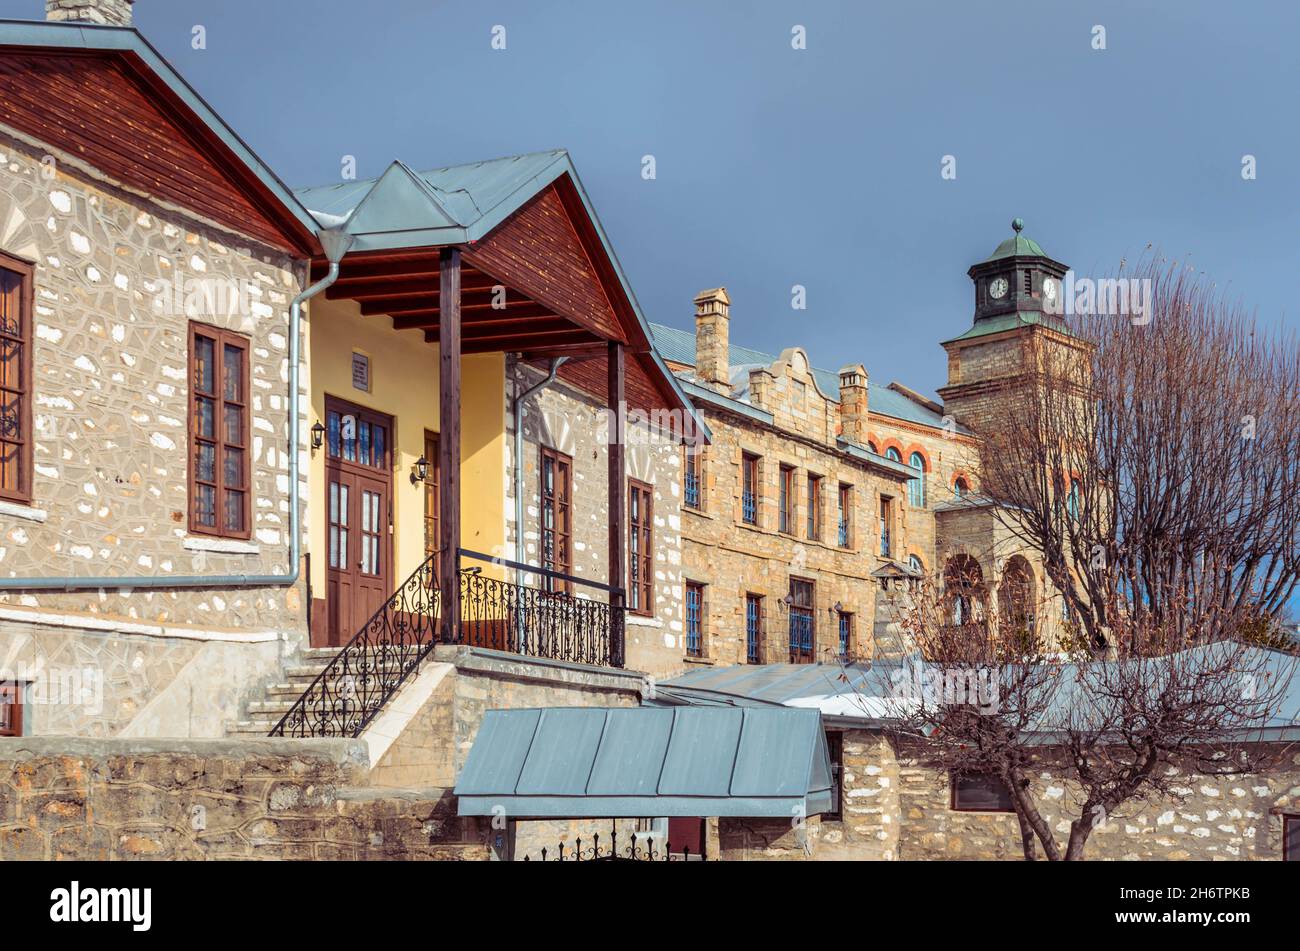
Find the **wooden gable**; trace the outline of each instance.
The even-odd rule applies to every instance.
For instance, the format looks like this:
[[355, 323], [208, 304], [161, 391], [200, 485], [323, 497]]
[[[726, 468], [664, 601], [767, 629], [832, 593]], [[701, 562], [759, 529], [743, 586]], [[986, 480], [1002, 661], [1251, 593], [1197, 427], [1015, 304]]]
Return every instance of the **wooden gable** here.
[[517, 289], [538, 303], [604, 338], [626, 343], [629, 337], [618, 320], [597, 268], [568, 211], [556, 185], [551, 185], [532, 198], [482, 240], [470, 245], [464, 255], [465, 260], [480, 270]]
[[0, 122], [71, 155], [135, 191], [185, 209], [238, 233], [291, 253], [302, 253], [310, 247], [310, 235], [247, 166], [140, 61], [129, 54], [76, 52], [12, 47], [0, 49]]

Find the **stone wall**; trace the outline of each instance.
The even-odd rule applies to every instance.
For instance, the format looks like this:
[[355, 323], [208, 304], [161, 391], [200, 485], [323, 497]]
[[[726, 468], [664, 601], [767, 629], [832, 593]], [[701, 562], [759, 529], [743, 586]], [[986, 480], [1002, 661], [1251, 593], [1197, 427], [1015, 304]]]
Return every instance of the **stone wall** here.
[[[1172, 796], [1145, 803], [1127, 802], [1093, 831], [1085, 850], [1087, 860], [1276, 860], [1282, 857], [1282, 817], [1300, 807], [1300, 753], [1291, 753], [1278, 770], [1262, 775], [1215, 777], [1190, 774], [1176, 787]], [[961, 812], [951, 809], [949, 776], [911, 758], [897, 764], [901, 821], [898, 857], [909, 860], [957, 859], [1024, 859], [1015, 813]], [[1076, 788], [1046, 764], [1033, 778], [1034, 796], [1063, 849], [1068, 838], [1069, 823], [1077, 814]]]
[[[301, 285], [290, 259], [126, 192], [70, 161], [50, 162], [43, 149], [0, 127], [0, 250], [35, 263], [33, 331], [33, 503], [0, 503], [0, 577], [252, 575], [288, 573], [287, 337], [289, 304]], [[259, 684], [272, 680], [282, 654], [305, 637], [302, 583], [294, 586], [186, 588], [96, 588], [66, 591], [0, 590], [0, 678], [27, 684], [26, 732], [108, 735], [219, 736]], [[188, 327], [190, 320], [240, 332], [250, 339], [249, 401], [252, 538], [246, 542], [215, 540], [188, 532]]]
[[[558, 380], [528, 399], [524, 408], [524, 537], [527, 562], [537, 565], [539, 554], [540, 446], [556, 449], [573, 458], [573, 574], [605, 584], [608, 577], [608, 485], [607, 422], [602, 402]], [[629, 427], [625, 455], [627, 476], [653, 487], [654, 561], [655, 580], [653, 612], [649, 617], [627, 613], [626, 667], [666, 677], [682, 670], [681, 507], [682, 450], [678, 442], [638, 424]], [[513, 362], [508, 368], [507, 443], [511, 450], [506, 473], [508, 558], [514, 559], [515, 534], [513, 490], [513, 397], [543, 379], [545, 374], [528, 365]], [[604, 597], [603, 591], [576, 589], [580, 596]]]
[[353, 740], [228, 740], [168, 741], [0, 738], [0, 859], [134, 860], [307, 859], [487, 859], [486, 833], [475, 820], [456, 817], [454, 799], [446, 789], [378, 790], [365, 786], [366, 744]]

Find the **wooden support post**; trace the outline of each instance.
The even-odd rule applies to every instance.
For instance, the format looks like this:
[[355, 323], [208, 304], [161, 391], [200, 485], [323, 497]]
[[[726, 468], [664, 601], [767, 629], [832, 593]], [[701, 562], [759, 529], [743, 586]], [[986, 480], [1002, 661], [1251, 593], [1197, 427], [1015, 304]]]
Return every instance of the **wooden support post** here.
[[461, 255], [458, 248], [443, 248], [440, 255], [439, 386], [439, 474], [440, 530], [439, 585], [440, 591], [441, 641], [454, 644], [459, 641], [461, 615], [459, 565], [461, 503], [460, 499], [461, 359]]
[[[627, 583], [625, 568], [627, 486], [625, 456], [625, 352], [622, 344], [610, 341], [608, 348], [607, 402], [611, 413], [608, 452], [608, 521], [609, 531], [608, 554], [608, 583], [613, 587], [623, 588]], [[625, 662], [625, 619], [623, 609], [626, 596], [611, 592], [610, 600], [612, 613], [610, 654], [612, 666], [623, 667]]]

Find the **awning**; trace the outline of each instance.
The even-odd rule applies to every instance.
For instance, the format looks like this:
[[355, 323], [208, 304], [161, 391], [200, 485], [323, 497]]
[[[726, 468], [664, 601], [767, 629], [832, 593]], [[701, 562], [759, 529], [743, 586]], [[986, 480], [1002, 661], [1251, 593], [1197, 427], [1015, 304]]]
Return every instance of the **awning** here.
[[556, 708], [487, 711], [454, 791], [463, 817], [502, 814], [509, 818], [737, 817], [795, 817], [827, 812], [832, 808], [830, 762], [819, 712], [809, 709], [685, 707], [683, 708]]

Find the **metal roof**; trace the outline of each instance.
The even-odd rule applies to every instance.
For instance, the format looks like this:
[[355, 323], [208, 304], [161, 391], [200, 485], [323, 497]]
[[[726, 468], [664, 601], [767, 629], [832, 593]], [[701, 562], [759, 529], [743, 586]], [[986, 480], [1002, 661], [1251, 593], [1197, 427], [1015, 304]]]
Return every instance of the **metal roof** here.
[[136, 55], [198, 119], [217, 136], [310, 234], [314, 235], [320, 226], [289, 188], [224, 121], [153, 46], [134, 28], [71, 22], [0, 20], [0, 46], [11, 46], [127, 53]]
[[788, 817], [826, 812], [832, 807], [830, 761], [819, 712], [808, 709], [745, 709], [716, 707], [558, 708], [488, 710], [455, 787], [460, 815], [506, 815], [513, 818], [729, 817]]
[[[937, 428], [944, 428], [944, 416], [896, 391], [868, 381], [868, 408], [870, 413]], [[696, 350], [695, 333], [653, 322], [650, 326], [656, 347], [667, 361], [695, 366]], [[778, 360], [777, 356], [733, 344], [729, 348], [729, 366], [733, 371], [733, 399], [744, 401], [748, 391], [748, 373], [751, 368], [768, 367]], [[816, 368], [809, 368], [816, 386], [824, 397], [836, 403], [839, 399], [839, 377], [837, 372]], [[959, 432], [969, 432], [960, 426]]]
[[356, 236], [355, 251], [461, 244], [481, 239], [521, 205], [566, 172], [577, 178], [566, 150], [550, 150], [416, 172], [403, 162], [393, 161], [381, 177], [300, 189], [295, 193], [321, 222], [349, 218], [347, 230]]

